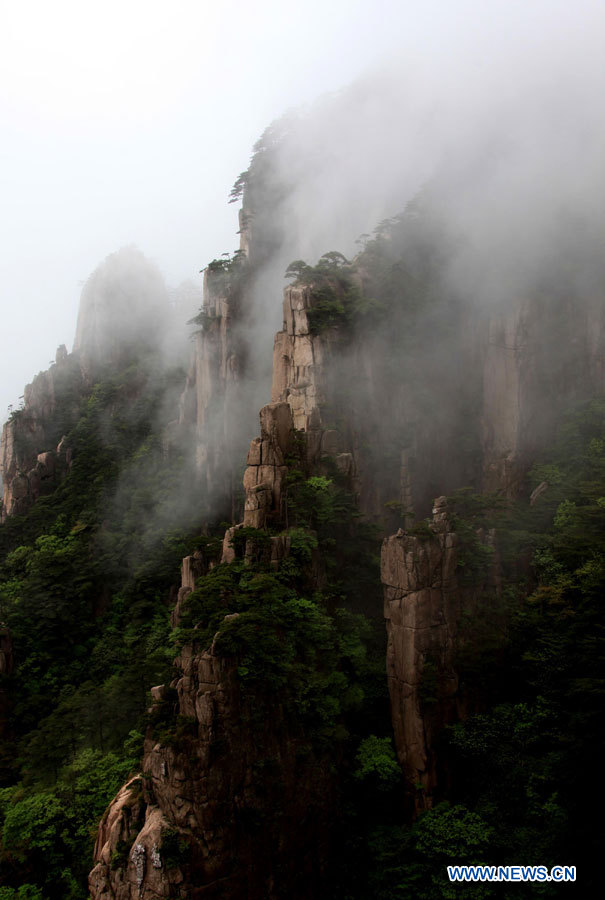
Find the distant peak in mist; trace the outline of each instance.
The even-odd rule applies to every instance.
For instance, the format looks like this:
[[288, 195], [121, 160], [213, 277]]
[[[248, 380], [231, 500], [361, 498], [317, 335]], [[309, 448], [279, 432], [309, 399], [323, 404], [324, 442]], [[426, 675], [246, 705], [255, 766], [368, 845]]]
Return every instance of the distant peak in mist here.
[[139, 345], [143, 347], [158, 343], [162, 323], [166, 318], [169, 307], [169, 296], [160, 270], [134, 246], [127, 246], [110, 255], [98, 266], [85, 283], [81, 294], [74, 350], [82, 359], [85, 368], [103, 363], [108, 363]]

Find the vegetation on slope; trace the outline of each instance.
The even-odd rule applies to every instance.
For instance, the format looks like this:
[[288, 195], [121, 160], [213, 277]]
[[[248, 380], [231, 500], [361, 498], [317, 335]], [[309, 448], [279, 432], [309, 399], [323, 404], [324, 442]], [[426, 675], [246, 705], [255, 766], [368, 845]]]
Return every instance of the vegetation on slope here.
[[[591, 885], [601, 834], [594, 826], [594, 796], [585, 785], [597, 774], [604, 733], [602, 710], [605, 699], [605, 633], [602, 616], [602, 600], [605, 590], [605, 401], [592, 401], [570, 416], [560, 429], [551, 451], [530, 471], [531, 487], [546, 481], [548, 486], [531, 507], [526, 499], [494, 509], [493, 498], [464, 494], [458, 501], [458, 521], [465, 529], [495, 524], [503, 567], [503, 589], [507, 626], [487, 609], [484, 620], [471, 625], [458, 661], [461, 700], [470, 694], [483, 705], [481, 711], [445, 731], [442, 750], [450, 771], [442, 802], [409, 826], [391, 808], [386, 816], [379, 794], [371, 796], [363, 818], [361, 878], [366, 878], [364, 891], [349, 896], [371, 896], [381, 900], [410, 897], [426, 900], [454, 896], [444, 866], [454, 863], [576, 865], [584, 887]], [[480, 885], [456, 886], [455, 897], [551, 896], [558, 890], [554, 885]]]
[[188, 459], [165, 450], [159, 412], [172, 391], [182, 383], [182, 371], [158, 372], [156, 358], [144, 356], [119, 374], [109, 374], [94, 386], [66, 440], [74, 452], [71, 472], [50, 496], [40, 499], [25, 516], [9, 518], [0, 528], [0, 618], [12, 631], [16, 660], [15, 674], [2, 677], [12, 703], [7, 735], [0, 750], [2, 838], [0, 853], [0, 882], [7, 898], [14, 897], [83, 898], [97, 824], [108, 802], [140, 758], [144, 710], [149, 687], [169, 674], [173, 653], [169, 638], [170, 589], [177, 583], [181, 558], [196, 546], [195, 528], [199, 507], [189, 478]]
[[[209, 540], [194, 533], [201, 523], [197, 499], [187, 488], [188, 460], [164, 451], [157, 408], [182, 373], [157, 373], [153, 360], [138, 360], [138, 365], [96, 384], [67, 440], [75, 453], [72, 471], [54, 493], [0, 527], [0, 617], [14, 632], [18, 668], [5, 685], [14, 701], [11, 729], [2, 751], [0, 900], [83, 899], [94, 832], [103, 809], [140, 758], [146, 692], [153, 683], [168, 681], [176, 641], [209, 642], [228, 613], [240, 614], [221, 628], [219, 650], [238, 655], [241, 690], [260, 695], [277, 689], [308, 737], [337, 756], [342, 820], [340, 853], [330, 874], [332, 896], [343, 898], [436, 898], [451, 896], [444, 869], [446, 862], [581, 864], [597, 851], [585, 778], [595, 776], [602, 737], [603, 635], [600, 605], [605, 579], [605, 417], [603, 405], [593, 401], [568, 419], [551, 451], [534, 466], [531, 486], [548, 485], [532, 507], [525, 499], [503, 508], [469, 490], [453, 497], [465, 579], [480, 581], [487, 562], [476, 528], [495, 527], [503, 574], [503, 606], [496, 617], [465, 624], [458, 660], [462, 704], [471, 696], [474, 715], [443, 734], [443, 757], [450, 773], [442, 802], [412, 824], [403, 818], [402, 785], [393, 751], [384, 675], [384, 638], [377, 567], [378, 537], [358, 522], [355, 500], [331, 473], [317, 474], [291, 459], [288, 490], [291, 555], [276, 572], [264, 554], [270, 533], [243, 529], [235, 536], [236, 561], [212, 569], [188, 598], [180, 631], [170, 634], [168, 615], [181, 557]], [[353, 262], [330, 252], [314, 268], [296, 260], [288, 274], [315, 291], [314, 333], [336, 326], [347, 335], [346, 352], [362, 337], [372, 351], [378, 387], [390, 386], [389, 403], [406, 402], [406, 416], [392, 414], [358, 381], [353, 392], [354, 352], [337, 375], [328, 415], [365, 419], [376, 440], [364, 451], [385, 485], [398, 485], [402, 449], [408, 446], [399, 422], [429, 427], [437, 438], [435, 458], [424, 458], [427, 498], [473, 482], [477, 469], [477, 405], [480, 388], [461, 326], [473, 314], [467, 299], [445, 291], [442, 278], [452, 245], [435, 216], [414, 209], [381, 225]], [[456, 896], [491, 896], [492, 887], [486, 885], [456, 888]], [[157, 722], [159, 740], [174, 740], [179, 722]], [[253, 555], [244, 560], [244, 540], [256, 545]], [[232, 263], [219, 263], [217, 273], [231, 274]], [[257, 169], [271, 148], [258, 148]], [[523, 886], [515, 884], [508, 896], [523, 896]]]

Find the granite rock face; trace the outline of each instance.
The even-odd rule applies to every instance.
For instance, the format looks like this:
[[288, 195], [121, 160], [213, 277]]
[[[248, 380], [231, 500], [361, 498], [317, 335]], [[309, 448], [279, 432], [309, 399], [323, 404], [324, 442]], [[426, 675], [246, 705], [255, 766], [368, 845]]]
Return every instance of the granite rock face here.
[[[311, 327], [308, 315], [315, 303], [312, 287], [292, 285], [284, 290], [282, 330], [276, 334], [274, 342], [272, 396], [273, 403], [287, 403], [291, 409], [293, 429], [305, 435], [306, 461], [311, 468], [321, 470], [323, 457], [330, 456], [349, 478], [351, 486], [355, 485], [356, 466], [351, 427], [337, 428], [326, 418], [334, 416], [335, 395], [334, 386], [338, 374], [339, 356], [343, 348], [343, 336], [339, 327], [329, 327], [317, 334]], [[341, 422], [345, 427], [353, 424]]]
[[191, 555], [186, 557], [182, 560], [181, 573], [181, 585], [178, 591], [176, 604], [171, 616], [171, 624], [173, 628], [179, 624], [182, 605], [188, 595], [194, 590], [197, 579], [205, 574], [208, 570], [208, 564], [201, 551], [197, 551]]
[[[278, 702], [242, 693], [236, 660], [216, 655], [214, 642], [204, 649], [186, 645], [175, 662], [176, 676], [170, 687], [152, 688], [152, 716], [160, 717], [167, 709], [183, 723], [182, 736], [167, 745], [158, 741], [150, 728], [144, 747], [142, 807], [135, 781], [123, 788], [106, 812], [99, 832], [89, 886], [93, 900], [147, 900], [172, 897], [271, 900], [320, 896], [334, 816], [334, 779], [328, 764], [310, 749], [307, 738]], [[297, 451], [295, 415], [301, 430], [313, 429], [312, 459], [320, 454], [323, 433], [315, 395], [308, 393], [303, 405], [290, 399], [298, 395], [285, 388], [285, 393], [260, 411], [260, 436], [251, 441], [244, 478], [244, 521], [226, 531], [221, 562], [231, 562], [236, 555], [231, 540], [239, 527], [286, 526], [286, 458]], [[198, 432], [204, 452], [203, 462], [212, 473], [212, 446], [204, 439], [214, 401], [222, 412], [237, 381], [228, 362], [232, 338], [227, 327], [227, 305], [198, 337], [215, 355], [198, 363], [204, 369], [195, 376]], [[181, 587], [173, 624], [178, 624], [180, 607], [206, 567], [203, 559], [196, 555], [183, 559]], [[283, 534], [270, 537], [267, 561], [275, 570], [290, 551], [290, 537]], [[322, 374], [318, 366], [307, 374], [318, 382]], [[254, 551], [250, 537], [246, 542], [245, 555]], [[291, 371], [297, 391], [303, 382]], [[115, 864], [121, 847], [123, 857]]]
[[294, 448], [294, 437], [291, 407], [286, 402], [268, 404], [260, 411], [261, 436], [251, 441], [243, 483], [246, 494], [243, 525], [258, 528], [264, 528], [271, 517], [275, 521], [285, 521], [285, 481], [287, 473], [286, 457]]
[[192, 440], [194, 444], [196, 469], [205, 489], [209, 505], [213, 510], [222, 509], [231, 511], [232, 477], [241, 444], [242, 378], [246, 355], [244, 343], [239, 339], [236, 326], [239, 320], [241, 299], [227, 274], [206, 269], [204, 275], [203, 306], [197, 318], [198, 328], [194, 335], [194, 346], [184, 389], [179, 402], [178, 419], [174, 424], [172, 441]]
[[[443, 728], [460, 717], [464, 700], [459, 697], [455, 658], [462, 615], [486, 615], [479, 608], [479, 598], [497, 594], [498, 586], [494, 571], [487, 576], [484, 584], [469, 587], [460, 583], [458, 560], [458, 535], [450, 528], [446, 497], [436, 498], [428, 535], [420, 537], [401, 530], [383, 541], [381, 559], [381, 576], [384, 587], [384, 611], [387, 627], [387, 675], [390, 695], [393, 728], [398, 757], [403, 769], [409, 794], [416, 810], [430, 807], [439, 785], [439, 762], [435, 741]], [[482, 540], [489, 545], [494, 536], [482, 535]]]
[[185, 648], [176, 662], [178, 675], [169, 689], [161, 685], [151, 690], [154, 703], [151, 713], [161, 714], [162, 708], [175, 707], [184, 723], [182, 736], [168, 746], [160, 744], [150, 732], [145, 743], [143, 773], [123, 787], [102, 819], [94, 855], [95, 865], [89, 879], [92, 900], [148, 900], [160, 898], [215, 898], [262, 900], [287, 896], [301, 899], [320, 895], [322, 864], [329, 838], [326, 814], [332, 789], [328, 768], [307, 750], [279, 704], [272, 703], [270, 714], [257, 699], [242, 697], [234, 660], [217, 656], [212, 647], [201, 653]]
[[86, 389], [76, 357], [67, 353], [63, 345], [57, 350], [56, 361], [47, 371], [41, 373], [25, 388], [22, 408], [14, 412], [3, 427], [0, 445], [0, 469], [3, 491], [0, 507], [0, 520], [4, 521], [7, 516], [23, 514], [39, 497], [52, 490], [69, 469], [72, 459], [71, 451], [61, 434], [61, 426], [72, 421], [77, 414], [79, 403]]
[[[323, 761], [304, 749], [303, 737], [278, 703], [268, 708], [242, 691], [235, 660], [217, 655], [214, 641], [207, 647], [185, 646], [176, 661], [172, 685], [152, 688], [152, 719], [180, 716], [176, 739], [162, 742], [150, 727], [146, 739], [142, 776], [122, 789], [102, 821], [90, 883], [92, 900], [183, 897], [264, 898], [321, 896], [334, 781]], [[319, 331], [311, 327], [309, 313], [315, 302], [312, 286], [292, 285], [284, 290], [283, 325], [274, 342], [272, 400], [260, 412], [260, 435], [250, 442], [245, 468], [243, 520], [226, 530], [221, 562], [235, 560], [234, 539], [241, 528], [283, 527], [285, 533], [271, 536], [266, 557], [275, 570], [290, 551], [287, 529], [287, 468], [293, 456], [308, 473], [324, 474], [336, 465], [357, 497], [363, 515], [385, 524], [385, 501], [393, 496], [407, 526], [433, 486], [458, 456], [452, 435], [464, 434], [465, 422], [440, 409], [442, 419], [419, 416], [420, 402], [406, 393], [406, 384], [388, 382], [394, 366], [378, 358], [375, 346], [332, 326]], [[459, 539], [451, 527], [445, 497], [437, 498], [427, 535], [400, 530], [383, 542], [382, 576], [388, 637], [387, 667], [395, 741], [414, 810], [430, 807], [438, 796], [442, 775], [436, 741], [444, 727], [467, 713], [455, 663], [463, 616], [481, 615], [480, 601], [499, 592], [495, 570], [471, 587], [460, 578]], [[247, 348], [241, 340], [242, 296], [222, 272], [208, 270], [193, 361], [181, 399], [176, 434], [194, 435], [198, 468], [216, 512], [234, 494], [231, 479], [241, 441], [242, 401]], [[515, 321], [473, 325], [458, 341], [472, 377], [479, 453], [473, 474], [474, 484], [514, 494], [533, 445], [528, 435], [548, 367], [528, 369], [523, 354], [509, 356], [509, 341], [538, 326], [536, 314], [521, 311]], [[208, 566], [200, 553], [183, 560], [182, 580], [172, 624], [178, 624], [182, 604]], [[399, 435], [387, 473], [376, 472], [375, 460], [391, 449], [384, 444], [393, 433]], [[431, 401], [451, 360], [440, 360], [426, 397]], [[440, 491], [466, 483], [458, 468]], [[255, 552], [248, 536], [243, 559]], [[457, 374], [449, 386], [450, 396], [458, 390]], [[494, 536], [482, 534], [480, 540], [489, 545]], [[503, 347], [497, 344], [504, 326]]]
[[325, 356], [325, 339], [321, 336], [311, 334], [307, 313], [312, 307], [312, 289], [308, 286], [292, 286], [285, 289], [283, 302], [284, 322], [282, 331], [276, 335], [274, 345], [272, 398], [274, 402], [286, 400], [292, 408], [295, 429], [307, 431], [316, 426], [320, 408], [324, 400], [323, 383], [321, 377], [322, 364]]
[[478, 350], [483, 356], [482, 378], [483, 390], [481, 417], [482, 488], [486, 491], [498, 491], [508, 497], [517, 496], [528, 467], [541, 448], [548, 445], [560, 416], [589, 397], [601, 395], [605, 389], [605, 311], [599, 302], [574, 301], [572, 296], [565, 302], [552, 297], [517, 300], [506, 312], [490, 314], [485, 331], [480, 332]]

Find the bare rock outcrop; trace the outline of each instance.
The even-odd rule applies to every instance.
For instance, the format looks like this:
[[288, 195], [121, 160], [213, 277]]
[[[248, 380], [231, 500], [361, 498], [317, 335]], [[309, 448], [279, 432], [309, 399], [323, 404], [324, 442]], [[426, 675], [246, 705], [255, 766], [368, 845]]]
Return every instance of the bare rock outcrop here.
[[174, 740], [162, 744], [150, 729], [145, 744], [143, 774], [125, 785], [106, 812], [100, 827], [89, 881], [92, 900], [150, 900], [160, 898], [220, 898], [232, 900], [319, 896], [325, 842], [329, 841], [326, 812], [330, 789], [329, 770], [304, 745], [279, 703], [271, 703], [270, 727], [258, 727], [264, 715], [260, 699], [242, 695], [234, 659], [218, 657], [211, 648], [201, 653], [188, 646], [176, 662], [178, 676], [170, 688], [153, 688], [154, 706], [150, 713], [160, 722], [165, 715], [178, 714], [181, 725]]
[[294, 437], [291, 406], [285, 401], [266, 405], [260, 412], [261, 436], [252, 440], [247, 458], [247, 465], [243, 482], [246, 494], [243, 525], [263, 529], [270, 518], [284, 521], [285, 481], [287, 473], [286, 458], [294, 447]]
[[[95, 850], [95, 865], [89, 880], [92, 900], [147, 900], [170, 897], [275, 900], [284, 896], [302, 900], [321, 894], [324, 862], [327, 858], [334, 813], [334, 782], [328, 762], [317, 755], [297, 723], [274, 695], [264, 698], [262, 692], [245, 692], [237, 672], [237, 660], [216, 654], [216, 636], [210, 647], [185, 646], [175, 662], [177, 676], [169, 687], [153, 687], [152, 722], [146, 737], [143, 770], [143, 807], [139, 806], [133, 786], [122, 789], [104, 816]], [[301, 450], [293, 425], [293, 407], [285, 399], [264, 406], [260, 413], [260, 437], [251, 441], [244, 478], [245, 497], [244, 522], [226, 530], [222, 561], [229, 562], [235, 557], [233, 540], [238, 528], [285, 524], [287, 456]], [[206, 565], [196, 554], [183, 561], [178, 611]], [[286, 534], [272, 535], [265, 551], [271, 568], [277, 568], [290, 551], [290, 537]], [[171, 721], [170, 739], [162, 740], [162, 721]], [[247, 537], [244, 553], [252, 553], [254, 541]]]
[[179, 624], [180, 620], [182, 605], [186, 598], [195, 588], [196, 580], [208, 571], [208, 564], [202, 552], [198, 550], [183, 559], [181, 569], [181, 584], [177, 596], [177, 601], [174, 609], [171, 614], [171, 624], [174, 628]]
[[179, 415], [176, 423], [174, 441], [194, 439], [196, 468], [214, 512], [221, 508], [231, 508], [232, 477], [241, 445], [242, 372], [245, 364], [245, 343], [238, 338], [236, 326], [240, 312], [241, 298], [227, 273], [206, 268], [204, 275], [203, 306], [195, 321], [199, 327], [194, 336], [194, 346], [184, 389], [179, 400]]
[[536, 296], [515, 302], [503, 314], [495, 310], [489, 317], [486, 330], [478, 334], [483, 345], [478, 348], [483, 358], [483, 392], [481, 417], [482, 486], [485, 491], [498, 491], [511, 498], [518, 494], [528, 467], [537, 453], [548, 444], [562, 415], [589, 397], [601, 395], [605, 387], [605, 311], [602, 305], [582, 298], [574, 301], [572, 293], [565, 303], [561, 298]]
[[317, 424], [317, 419], [323, 399], [321, 368], [325, 357], [324, 338], [311, 333], [307, 314], [312, 307], [313, 292], [311, 286], [292, 286], [285, 289], [283, 306], [284, 314], [283, 330], [276, 335], [274, 345], [272, 401], [287, 400], [292, 408], [295, 429], [308, 431]]
[[[338, 328], [328, 328], [320, 333], [314, 333], [310, 325], [309, 314], [315, 303], [312, 286], [289, 286], [284, 290], [283, 311], [283, 329], [276, 334], [274, 343], [272, 397], [273, 402], [287, 402], [291, 408], [294, 429], [305, 433], [308, 462], [313, 464], [319, 461], [321, 454], [338, 452], [338, 435], [323, 420], [326, 406], [330, 403], [331, 370], [341, 338]], [[333, 431], [331, 441], [325, 437], [325, 431]]]
[[[417, 810], [430, 807], [439, 784], [439, 761], [435, 743], [444, 726], [457, 720], [464, 710], [464, 702], [459, 696], [455, 657], [462, 612], [471, 615], [477, 614], [477, 598], [485, 590], [498, 591], [493, 572], [487, 577], [486, 584], [469, 587], [460, 583], [458, 560], [458, 535], [450, 528], [446, 497], [436, 499], [428, 534], [419, 536], [401, 530], [383, 541], [381, 560], [381, 575], [384, 588], [385, 615], [388, 636], [387, 669], [394, 735], [399, 760], [403, 768], [409, 793]], [[481, 538], [488, 543], [493, 537], [484, 534]]]
[[0, 520], [4, 521], [7, 516], [23, 514], [38, 498], [52, 490], [68, 470], [71, 463], [71, 452], [61, 434], [61, 429], [75, 419], [81, 398], [86, 389], [76, 358], [66, 352], [63, 344], [57, 351], [56, 362], [46, 371], [41, 373], [25, 388], [22, 408], [15, 411], [3, 426], [0, 444], [0, 469], [3, 491], [0, 507]]

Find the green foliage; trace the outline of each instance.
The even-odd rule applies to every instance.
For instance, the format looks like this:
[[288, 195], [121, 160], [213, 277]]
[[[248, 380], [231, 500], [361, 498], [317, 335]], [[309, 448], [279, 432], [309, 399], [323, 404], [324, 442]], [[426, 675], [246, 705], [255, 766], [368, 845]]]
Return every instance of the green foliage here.
[[[390, 805], [396, 791], [368, 790], [374, 755], [379, 758], [383, 743], [368, 743], [369, 777], [355, 777], [349, 795], [355, 813], [350, 818], [349, 876], [343, 896], [386, 899], [458, 897], [533, 896], [537, 887], [449, 884], [444, 867], [450, 863], [508, 864], [517, 859], [541, 859], [546, 866], [562, 862], [584, 867], [586, 885], [596, 885], [592, 861], [598, 853], [601, 829], [594, 827], [594, 797], [586, 788], [587, 773], [599, 771], [601, 747], [605, 739], [602, 710], [605, 699], [605, 631], [602, 618], [602, 598], [605, 592], [604, 511], [599, 499], [605, 496], [604, 438], [605, 434], [605, 404], [592, 401], [564, 422], [548, 454], [535, 465], [529, 480], [532, 487], [547, 481], [549, 486], [532, 506], [526, 497], [512, 504], [467, 490], [457, 492], [449, 502], [465, 563], [460, 576], [476, 592], [481, 586], [493, 557], [478, 546], [492, 527], [501, 564], [501, 593], [479, 591], [474, 615], [460, 619], [455, 667], [459, 677], [459, 692], [470, 714], [439, 737], [439, 758], [450, 774], [446, 800], [409, 825], [400, 807]], [[428, 656], [419, 693], [425, 714], [431, 716], [438, 678], [436, 662]], [[536, 890], [541, 897], [553, 896], [557, 889], [545, 883]]]
[[563, 481], [563, 476], [560, 470], [556, 465], [550, 464], [535, 464], [532, 468], [529, 476], [532, 484], [535, 487], [545, 481], [549, 486], [558, 485]]
[[[271, 569], [268, 550], [271, 534], [251, 528], [237, 528], [231, 540], [237, 555], [234, 562], [213, 567], [185, 600], [178, 642], [194, 641], [201, 648], [213, 643], [215, 652], [236, 658], [243, 692], [260, 699], [274, 696], [303, 726], [307, 734], [319, 743], [344, 737], [343, 719], [354, 717], [363, 704], [366, 690], [375, 677], [383, 678], [368, 666], [366, 644], [369, 636], [367, 619], [341, 608], [345, 602], [352, 606], [371, 578], [373, 591], [379, 591], [376, 562], [376, 535], [371, 529], [356, 525], [356, 500], [327, 476], [317, 475], [306, 478], [301, 470], [291, 467], [288, 476], [288, 514], [292, 526], [289, 530], [291, 553], [277, 571]], [[330, 580], [320, 592], [309, 575], [317, 550]], [[335, 540], [335, 535], [348, 536], [342, 548]]]
[[2, 746], [2, 783], [9, 786], [0, 790], [4, 821], [0, 883], [8, 890], [40, 889], [45, 900], [82, 900], [96, 831], [106, 805], [136, 766], [141, 752], [145, 697], [150, 685], [169, 679], [173, 650], [169, 640], [169, 590], [178, 580], [181, 558], [201, 545], [195, 533], [200, 500], [190, 488], [188, 459], [164, 453], [157, 412], [181, 385], [182, 371], [158, 371], [156, 359], [143, 358], [124, 371], [110, 374], [93, 387], [66, 439], [74, 454], [70, 473], [50, 494], [39, 499], [26, 516], [9, 518], [0, 528], [0, 619], [10, 627], [16, 649], [17, 669], [10, 679], [13, 737]]
[[386, 737], [381, 738], [371, 734], [361, 742], [356, 757], [357, 767], [354, 773], [356, 779], [370, 781], [379, 791], [389, 791], [398, 786], [402, 780], [401, 770], [396, 758], [391, 739]]
[[307, 311], [307, 318], [311, 334], [319, 334], [331, 327], [338, 326], [348, 332], [358, 316], [369, 313], [372, 303], [365, 300], [353, 275], [355, 267], [338, 251], [331, 251], [322, 256], [315, 267], [310, 266], [303, 260], [296, 260], [290, 263], [286, 270], [285, 278], [292, 278], [297, 285], [310, 285], [312, 305]]
[[113, 870], [117, 870], [127, 866], [128, 862], [130, 847], [126, 841], [120, 839], [112, 853], [110, 859], [110, 868]]
[[136, 761], [111, 753], [103, 755], [99, 752], [88, 749], [81, 752], [72, 763], [62, 769], [53, 788], [45, 790], [18, 787], [5, 789], [2, 807], [3, 826], [2, 833], [2, 849], [5, 861], [41, 887], [30, 888], [49, 898], [81, 900], [85, 895], [82, 886], [85, 882], [98, 822], [110, 800], [127, 778]]
[[296, 284], [310, 284], [316, 282], [323, 286], [327, 285], [330, 276], [336, 276], [350, 271], [350, 263], [341, 252], [331, 251], [322, 256], [315, 267], [311, 267], [303, 260], [296, 260], [290, 263], [286, 270], [285, 277], [295, 279]]
[[[248, 259], [246, 253], [243, 249], [238, 249], [231, 253], [225, 252], [218, 258], [211, 260], [204, 269], [200, 270], [207, 273], [209, 289], [214, 296], [220, 294], [229, 298], [233, 308], [237, 305], [240, 296], [244, 277], [248, 267]], [[219, 322], [221, 317], [217, 312], [213, 303], [208, 306], [202, 306], [196, 316], [190, 319], [186, 324], [199, 326], [202, 333], [211, 330], [212, 326]]]
[[216, 321], [216, 315], [213, 309], [202, 307], [196, 315], [186, 322], [189, 325], [195, 325], [200, 326], [201, 331], [205, 331], [208, 329], [212, 322]]
[[61, 839], [61, 832], [65, 829], [67, 822], [64, 810], [58, 798], [50, 793], [38, 793], [24, 799], [8, 808], [5, 815], [2, 838], [4, 848], [15, 856], [17, 860], [24, 860], [26, 850], [39, 852], [35, 856], [46, 854], [55, 849], [55, 843]]
[[285, 275], [286, 278], [293, 278], [296, 283], [307, 283], [312, 279], [313, 273], [313, 268], [307, 264], [304, 260], [295, 260], [289, 264], [286, 270]]
[[328, 289], [314, 291], [314, 304], [312, 308], [308, 310], [307, 317], [309, 324], [309, 329], [312, 334], [319, 334], [330, 327], [347, 323], [347, 311], [345, 305], [338, 300], [335, 294], [331, 293]]
[[309, 731], [321, 738], [333, 734], [342, 711], [350, 707], [356, 695], [351, 689], [346, 673], [355, 670], [363, 656], [363, 645], [359, 635], [353, 640], [346, 618], [332, 619], [322, 608], [321, 595], [300, 596], [295, 586], [296, 581], [283, 572], [274, 573], [246, 560], [215, 567], [187, 598], [180, 641], [193, 639], [203, 647], [214, 641], [215, 653], [237, 657], [243, 691], [254, 691], [256, 695], [277, 694], [280, 703], [294, 709], [301, 721], [308, 723]]
[[457, 564], [460, 570], [459, 577], [461, 584], [478, 585], [486, 578], [494, 557], [494, 547], [486, 541], [486, 532], [498, 520], [497, 515], [503, 508], [503, 499], [495, 495], [484, 495], [473, 493], [468, 487], [455, 492], [447, 501], [452, 512], [450, 519], [451, 527], [458, 537], [457, 554]]
[[253, 546], [257, 552], [262, 552], [270, 547], [271, 539], [268, 532], [250, 527], [247, 526], [235, 529], [231, 541], [231, 545], [239, 558], [243, 557], [247, 543], [249, 548]]
[[42, 893], [36, 886], [29, 884], [25, 884], [16, 889], [5, 887], [0, 887], [0, 900], [44, 900], [44, 897]]
[[207, 268], [212, 274], [223, 273], [227, 272], [229, 268], [229, 263], [227, 259], [216, 258], [208, 263]]
[[[485, 816], [495, 830], [490, 861], [506, 861], [524, 854], [552, 864], [561, 859], [586, 867], [587, 880], [598, 837], [589, 823], [591, 802], [584, 790], [585, 774], [598, 764], [598, 750], [605, 739], [601, 711], [605, 698], [605, 632], [602, 619], [602, 598], [605, 591], [604, 512], [598, 501], [605, 492], [605, 464], [601, 444], [605, 430], [605, 404], [593, 400], [564, 422], [547, 458], [532, 469], [531, 484], [548, 481], [548, 488], [532, 507], [524, 500], [499, 513], [498, 531], [510, 599], [505, 665], [506, 679], [499, 684], [498, 701], [487, 710], [452, 728], [449, 736], [456, 797]], [[519, 576], [518, 557], [533, 560], [533, 577]], [[484, 682], [487, 665], [485, 661], [472, 678]]]
[[287, 477], [288, 491], [287, 495], [288, 519], [297, 534], [299, 529], [306, 531], [314, 546], [308, 550], [318, 549], [324, 567], [328, 584], [322, 589], [327, 601], [366, 613], [380, 604], [379, 553], [379, 533], [375, 527], [360, 520], [355, 496], [342, 486], [338, 473], [331, 477], [318, 475], [307, 478], [299, 469], [290, 469]]
[[388, 825], [374, 827], [369, 833], [368, 852], [370, 857], [368, 895], [379, 900], [403, 900], [411, 896], [420, 900], [434, 900], [464, 898], [489, 897], [493, 895], [491, 884], [449, 884], [445, 867], [449, 864], [478, 864], [492, 862], [488, 854], [493, 831], [480, 816], [461, 805], [452, 806], [445, 802], [423, 814], [411, 828]]
[[407, 531], [409, 534], [422, 540], [428, 540], [435, 537], [435, 533], [431, 527], [428, 520], [421, 520], [414, 523]]
[[189, 859], [190, 853], [190, 846], [186, 839], [176, 831], [167, 829], [163, 829], [161, 835], [161, 840], [160, 851], [162, 862], [168, 871], [186, 865]]
[[313, 553], [318, 547], [318, 542], [317, 535], [313, 532], [304, 528], [294, 528], [289, 529], [288, 533], [290, 540], [290, 549], [291, 557], [295, 560], [302, 566], [310, 564], [313, 557]]
[[571, 500], [564, 500], [558, 507], [555, 514], [553, 522], [554, 528], [561, 531], [569, 529], [572, 526], [577, 523], [577, 512], [576, 503]]
[[416, 850], [428, 858], [457, 859], [464, 859], [472, 863], [476, 863], [489, 844], [491, 830], [479, 816], [462, 806], [451, 806], [446, 802], [425, 813], [420, 819], [416, 827], [415, 842]]
[[248, 179], [248, 172], [244, 171], [239, 175], [231, 189], [228, 202], [233, 203], [237, 202], [242, 198]]
[[[214, 276], [232, 274], [241, 274], [241, 271], [245, 264], [247, 259], [245, 251], [238, 249], [233, 252], [233, 254], [227, 253], [223, 254], [222, 258], [213, 259], [207, 266], [208, 271]], [[200, 314], [209, 313], [203, 307]], [[196, 318], [190, 321], [196, 323]]]
[[349, 524], [351, 519], [357, 515], [354, 499], [335, 484], [333, 480], [325, 476], [313, 476], [305, 479], [301, 472], [294, 470], [289, 475], [288, 506], [291, 514], [291, 518], [295, 524], [303, 524], [310, 529], [315, 531], [323, 526], [328, 526], [345, 521]]

